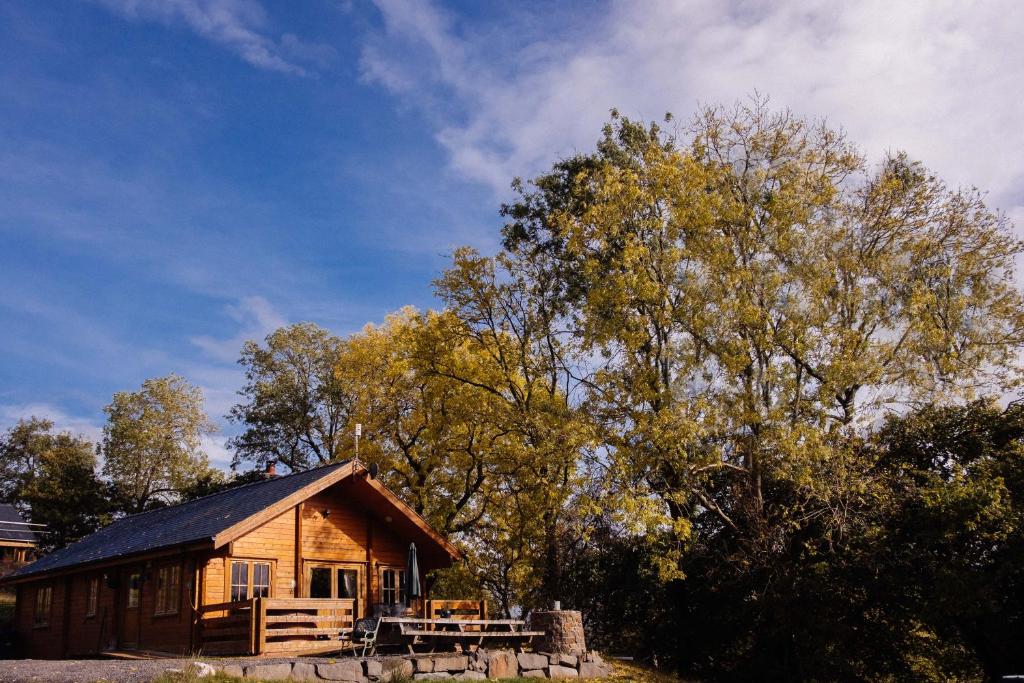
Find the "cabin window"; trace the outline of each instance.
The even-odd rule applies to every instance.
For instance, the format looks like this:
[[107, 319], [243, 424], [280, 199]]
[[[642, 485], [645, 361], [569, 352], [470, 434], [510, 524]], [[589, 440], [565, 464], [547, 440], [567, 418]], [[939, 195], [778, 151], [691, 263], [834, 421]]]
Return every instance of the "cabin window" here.
[[131, 609], [138, 608], [140, 600], [141, 586], [141, 575], [138, 573], [134, 573], [130, 575], [128, 586], [127, 601], [127, 608]]
[[382, 568], [381, 573], [381, 599], [384, 604], [397, 604], [405, 602], [404, 570], [395, 568]]
[[253, 563], [252, 571], [253, 579], [253, 597], [270, 597], [270, 563]]
[[327, 567], [315, 567], [310, 570], [310, 581], [309, 598], [332, 598], [331, 572], [331, 569]]
[[157, 586], [155, 614], [174, 614], [178, 613], [180, 590], [180, 565], [159, 567], [157, 574]]
[[358, 571], [354, 569], [337, 569], [338, 598], [358, 599]]
[[270, 597], [271, 590], [271, 564], [266, 562], [231, 561], [231, 589], [230, 598], [232, 602], [247, 600], [254, 597]]
[[44, 627], [49, 625], [50, 615], [52, 600], [52, 586], [48, 586], [37, 589], [36, 594], [36, 600], [34, 618], [34, 627]]
[[99, 577], [92, 577], [88, 583], [88, 589], [86, 605], [86, 616], [95, 616], [97, 611], [99, 587]]

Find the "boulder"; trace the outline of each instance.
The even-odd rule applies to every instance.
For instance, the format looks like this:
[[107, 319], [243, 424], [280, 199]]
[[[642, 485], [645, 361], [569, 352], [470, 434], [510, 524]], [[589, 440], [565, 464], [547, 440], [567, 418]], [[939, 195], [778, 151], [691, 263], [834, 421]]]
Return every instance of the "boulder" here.
[[244, 671], [244, 677], [247, 679], [262, 680], [278, 680], [288, 678], [291, 673], [292, 666], [290, 662], [282, 662], [278, 663], [257, 664], [245, 666]]
[[521, 672], [520, 677], [525, 678], [546, 678], [545, 670], [539, 669], [537, 670], [530, 670]]
[[414, 660], [414, 670], [418, 673], [429, 673], [434, 671], [434, 660], [428, 657], [421, 657]]
[[599, 678], [603, 678], [612, 675], [613, 671], [608, 664], [592, 662], [581, 662], [579, 666], [578, 674], [580, 678], [588, 679]]
[[531, 670], [542, 669], [549, 665], [548, 657], [544, 655], [532, 653], [524, 653], [518, 653], [517, 657], [520, 668], [524, 670]]
[[579, 659], [577, 656], [569, 654], [560, 654], [554, 655], [557, 659], [557, 661], [552, 661], [552, 664], [558, 664], [558, 665], [572, 668], [576, 668], [578, 664]]
[[425, 673], [416, 673], [413, 677], [414, 680], [436, 680], [451, 679], [452, 675], [446, 672], [429, 672]]
[[510, 651], [504, 650], [490, 653], [487, 672], [488, 679], [494, 680], [498, 679], [515, 678], [518, 672], [518, 663], [515, 654]]
[[382, 675], [383, 671], [382, 663], [378, 660], [365, 660], [365, 672], [367, 677], [373, 679], [378, 678]]
[[363, 667], [362, 662], [354, 660], [348, 660], [331, 663], [323, 663], [317, 665], [317, 671], [319, 676], [324, 679], [334, 681], [344, 681], [352, 683], [365, 683], [366, 679], [363, 673]]
[[217, 670], [211, 665], [205, 662], [195, 661], [185, 667], [184, 673], [186, 677], [197, 678], [202, 678], [215, 675]]
[[237, 664], [227, 664], [221, 669], [223, 673], [227, 676], [238, 678], [243, 678], [244, 673], [242, 666]]
[[381, 662], [383, 672], [380, 679], [385, 682], [391, 681], [394, 678], [406, 679], [412, 677], [414, 670], [413, 664], [410, 660], [404, 659], [388, 659]]
[[551, 679], [561, 679], [578, 678], [579, 674], [575, 668], [557, 665], [552, 665], [548, 667], [548, 674]]
[[455, 679], [464, 680], [486, 680], [487, 676], [483, 673], [478, 671], [468, 670], [454, 676]]
[[317, 681], [321, 680], [318, 675], [315, 664], [304, 662], [295, 662], [292, 667], [291, 676], [292, 679], [302, 681]]
[[468, 658], [465, 656], [449, 656], [447, 657], [441, 657], [434, 659], [433, 665], [436, 672], [446, 671], [451, 672], [464, 672], [468, 667]]

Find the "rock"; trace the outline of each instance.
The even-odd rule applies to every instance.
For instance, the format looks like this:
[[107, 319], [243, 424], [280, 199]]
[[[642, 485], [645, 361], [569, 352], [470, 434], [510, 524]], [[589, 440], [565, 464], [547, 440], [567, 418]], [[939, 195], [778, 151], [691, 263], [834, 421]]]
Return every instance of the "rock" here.
[[548, 667], [549, 677], [553, 679], [560, 679], [577, 678], [579, 674], [575, 668], [557, 665], [552, 665]]
[[205, 662], [195, 661], [186, 666], [184, 672], [187, 677], [198, 678], [202, 678], [215, 675], [217, 670], [211, 665]]
[[484, 680], [488, 677], [483, 673], [478, 671], [468, 670], [454, 676], [455, 679], [466, 680]]
[[317, 673], [321, 678], [334, 681], [345, 681], [355, 683], [364, 683], [366, 679], [363, 674], [363, 667], [361, 661], [350, 660], [333, 663], [317, 664]]
[[306, 662], [295, 662], [292, 667], [291, 678], [295, 680], [306, 681], [319, 681], [320, 679], [317, 674], [316, 665]]
[[394, 678], [402, 678], [406, 679], [412, 677], [414, 670], [412, 662], [406, 659], [389, 659], [381, 662], [383, 671], [380, 679], [385, 682], [390, 681]]
[[441, 672], [441, 671], [456, 672], [461, 672], [467, 670], [468, 660], [466, 656], [450, 656], [448, 657], [441, 657], [433, 660], [434, 671]]
[[382, 675], [383, 671], [382, 663], [378, 660], [365, 660], [365, 673], [368, 678], [378, 678]]
[[437, 680], [450, 679], [452, 678], [451, 674], [444, 672], [429, 672], [427, 673], [418, 673], [413, 676], [413, 680]]
[[525, 678], [546, 678], [545, 670], [529, 670], [521, 672], [520, 677]]
[[418, 673], [429, 673], [434, 671], [434, 660], [428, 657], [421, 657], [414, 660], [414, 670]]
[[487, 672], [488, 680], [503, 679], [516, 677], [518, 670], [518, 664], [516, 656], [510, 651], [496, 651], [490, 653]]
[[518, 663], [520, 667], [525, 670], [531, 670], [542, 669], [549, 665], [548, 657], [540, 654], [530, 653], [524, 653], [517, 654]]
[[572, 668], [576, 668], [578, 664], [578, 657], [570, 654], [557, 654], [557, 661], [551, 663]]
[[258, 664], [245, 666], [244, 671], [244, 677], [248, 679], [263, 680], [278, 680], [288, 678], [291, 673], [292, 666], [290, 662], [282, 662], [278, 663]]
[[238, 678], [242, 678], [244, 674], [242, 666], [237, 664], [227, 664], [221, 669], [223, 673], [227, 676]]
[[587, 662], [581, 662], [579, 666], [578, 674], [580, 678], [588, 679], [599, 678], [603, 678], [612, 675], [613, 672], [610, 666], [603, 663]]

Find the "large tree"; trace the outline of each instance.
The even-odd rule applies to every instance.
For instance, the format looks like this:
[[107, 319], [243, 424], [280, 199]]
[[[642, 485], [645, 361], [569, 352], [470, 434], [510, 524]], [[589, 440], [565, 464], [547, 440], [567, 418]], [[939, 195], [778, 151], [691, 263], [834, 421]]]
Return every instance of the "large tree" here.
[[47, 550], [59, 548], [92, 532], [105, 520], [108, 511], [107, 488], [98, 478], [95, 446], [88, 440], [65, 432], [53, 433], [54, 424], [49, 420], [33, 417], [19, 421], [0, 438], [0, 491], [3, 501], [13, 504], [24, 512], [32, 523], [47, 525], [40, 535], [40, 547]]
[[[673, 134], [614, 115], [594, 153], [556, 164], [507, 207], [506, 248], [515, 257], [551, 263], [546, 275], [559, 280], [573, 330], [594, 359], [588, 404], [601, 425], [625, 503], [650, 512], [648, 528], [672, 525], [684, 541], [698, 515], [708, 533], [729, 532], [746, 552], [771, 552], [808, 515], [820, 515], [843, 502], [826, 471], [838, 465], [829, 441], [907, 404], [968, 398], [980, 391], [1007, 391], [1020, 383], [1016, 354], [1024, 335], [1024, 307], [1012, 278], [1013, 259], [1021, 250], [1004, 218], [988, 210], [976, 190], [951, 189], [917, 163], [897, 153], [873, 168], [839, 132], [756, 102], [749, 106], [704, 109], [689, 128]], [[790, 506], [766, 508], [766, 488], [780, 484], [796, 487], [802, 498]], [[648, 493], [659, 497], [661, 510], [648, 507]]]
[[276, 460], [295, 472], [339, 459], [351, 443], [351, 417], [357, 398], [350, 388], [337, 380], [336, 369], [341, 362], [341, 339], [312, 323], [300, 323], [279, 329], [267, 336], [264, 346], [252, 341], [246, 342], [239, 362], [245, 369], [247, 382], [240, 392], [243, 400], [231, 410], [230, 419], [245, 426], [244, 432], [229, 442], [235, 453], [234, 466], [246, 460], [262, 465]]
[[216, 429], [204, 411], [202, 392], [177, 374], [145, 380], [137, 392], [117, 392], [105, 410], [108, 419], [104, 429], [103, 454], [104, 458], [103, 473], [111, 482], [114, 506], [120, 511], [131, 514], [179, 500], [181, 493], [194, 485], [196, 480], [206, 475], [210, 468], [207, 457], [201, 446], [202, 437]]

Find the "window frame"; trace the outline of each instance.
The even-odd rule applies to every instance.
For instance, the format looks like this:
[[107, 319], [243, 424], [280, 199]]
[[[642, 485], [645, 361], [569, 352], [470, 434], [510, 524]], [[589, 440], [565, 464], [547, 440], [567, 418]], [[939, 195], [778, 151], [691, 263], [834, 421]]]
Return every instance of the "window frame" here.
[[52, 584], [36, 588], [35, 601], [35, 606], [33, 616], [33, 628], [45, 628], [49, 627], [52, 614], [52, 596], [53, 588]]
[[[266, 595], [261, 597], [274, 597], [274, 581], [276, 573], [276, 563], [273, 559], [259, 558], [228, 558], [225, 586], [225, 602], [239, 602], [253, 599], [255, 592], [255, 565], [267, 565], [267, 574]], [[234, 568], [236, 564], [245, 565], [245, 597], [235, 598], [235, 588], [244, 584], [236, 584]]]
[[180, 608], [181, 586], [181, 564], [170, 564], [159, 566], [156, 570], [157, 589], [154, 604], [154, 616], [178, 615]]
[[141, 604], [142, 579], [142, 575], [141, 571], [134, 571], [129, 574], [128, 579], [128, 587], [125, 605], [126, 609], [139, 609]]
[[[380, 593], [379, 595], [381, 604], [394, 605], [405, 604], [406, 587], [405, 576], [405, 567], [393, 566], [382, 566], [380, 568], [379, 579]], [[388, 573], [392, 573], [396, 584], [391, 587], [387, 587], [385, 577]], [[389, 602], [387, 598], [387, 594], [393, 594], [394, 602]]]
[[99, 588], [99, 577], [94, 576], [88, 579], [86, 601], [86, 606], [85, 617], [95, 617], [98, 610]]

